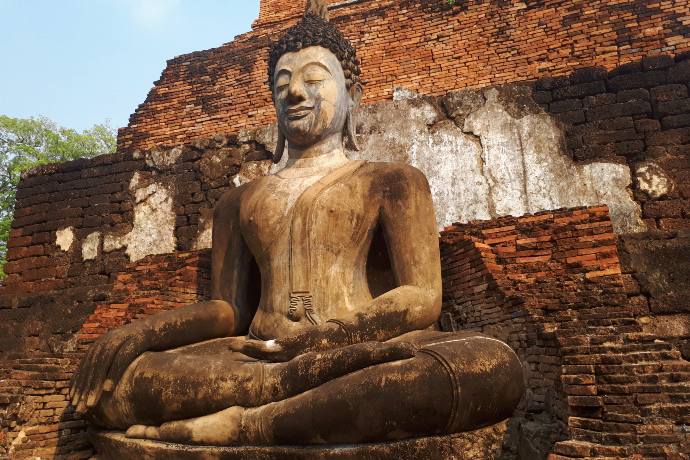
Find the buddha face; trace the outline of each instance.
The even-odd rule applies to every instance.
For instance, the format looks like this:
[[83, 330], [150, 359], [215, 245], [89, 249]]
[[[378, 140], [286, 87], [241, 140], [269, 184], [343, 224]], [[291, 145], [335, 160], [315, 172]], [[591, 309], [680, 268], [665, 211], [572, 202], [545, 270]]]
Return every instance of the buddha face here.
[[296, 52], [288, 52], [281, 56], [275, 68], [274, 81], [274, 100], [279, 126], [289, 143], [294, 146], [303, 148], [315, 144], [328, 137], [335, 135], [341, 136], [348, 109], [352, 101], [346, 87], [345, 78], [340, 62], [330, 50], [319, 46], [311, 46]]

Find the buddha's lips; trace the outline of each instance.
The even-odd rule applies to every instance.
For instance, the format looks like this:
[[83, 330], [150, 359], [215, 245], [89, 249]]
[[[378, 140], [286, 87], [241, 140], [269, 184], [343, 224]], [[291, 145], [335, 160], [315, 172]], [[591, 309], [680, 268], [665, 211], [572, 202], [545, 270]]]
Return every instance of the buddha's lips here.
[[304, 117], [308, 115], [313, 109], [313, 107], [301, 106], [296, 108], [288, 109], [286, 112], [288, 119], [293, 120], [299, 119]]

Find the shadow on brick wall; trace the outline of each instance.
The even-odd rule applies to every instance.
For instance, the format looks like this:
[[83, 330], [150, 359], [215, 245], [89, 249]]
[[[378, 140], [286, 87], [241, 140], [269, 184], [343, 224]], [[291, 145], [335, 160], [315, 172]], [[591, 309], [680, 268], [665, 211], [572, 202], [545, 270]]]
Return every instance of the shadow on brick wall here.
[[444, 308], [440, 324], [444, 329], [481, 331], [505, 341], [515, 349], [523, 362], [528, 391], [517, 413], [511, 420], [504, 447], [505, 458], [542, 459], [550, 453], [559, 454], [556, 458], [621, 457], [635, 454], [649, 456], [680, 455], [687, 446], [687, 437], [679, 427], [688, 422], [685, 399], [690, 393], [685, 380], [690, 374], [690, 366], [676, 346], [645, 330], [639, 318], [649, 313], [649, 306], [640, 296], [639, 286], [633, 277], [622, 272], [614, 234], [606, 206], [539, 213], [517, 218], [510, 217], [449, 227], [443, 232], [441, 241], [444, 284]]

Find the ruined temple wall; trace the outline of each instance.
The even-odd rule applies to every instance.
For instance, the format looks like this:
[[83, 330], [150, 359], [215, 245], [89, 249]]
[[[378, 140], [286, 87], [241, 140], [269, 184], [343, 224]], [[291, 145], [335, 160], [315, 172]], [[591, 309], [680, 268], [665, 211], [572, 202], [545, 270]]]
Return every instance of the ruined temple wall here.
[[[584, 68], [562, 77], [549, 77], [533, 82], [451, 92], [441, 96], [420, 95], [409, 91], [396, 91], [394, 99], [365, 106], [357, 116], [361, 150], [349, 155], [373, 161], [403, 161], [419, 167], [429, 178], [439, 225], [578, 206], [609, 205], [616, 233], [661, 231], [682, 246], [682, 232], [690, 229], [690, 60], [688, 55], [663, 55], [629, 63], [608, 73], [603, 68]], [[255, 131], [241, 131], [182, 145], [122, 153], [41, 168], [25, 175], [19, 185], [16, 210], [9, 243], [6, 292], [37, 292], [66, 288], [78, 290], [88, 285], [106, 284], [117, 263], [153, 254], [206, 247], [210, 242], [211, 208], [222, 191], [270, 170], [267, 162], [275, 143], [275, 126], [267, 126]], [[153, 224], [157, 231], [149, 233], [146, 226]]]
[[[36, 328], [35, 344], [23, 343], [23, 353], [10, 360], [0, 359], [0, 458], [24, 459], [51, 458], [70, 460], [92, 458], [93, 449], [87, 438], [86, 423], [74, 410], [68, 399], [69, 380], [89, 345], [97, 338], [108, 331], [138, 318], [208, 299], [210, 287], [210, 250], [200, 250], [148, 256], [141, 260], [119, 264], [117, 268], [109, 265], [111, 283], [106, 291], [94, 296], [93, 287], [86, 286], [79, 299], [90, 302], [90, 308], [85, 316], [81, 313], [78, 321], [72, 326], [69, 343], [54, 347], [59, 341]], [[53, 311], [66, 310], [75, 298], [63, 290], [53, 290], [36, 297], [24, 297], [25, 301], [43, 302], [53, 298]], [[55, 328], [60, 322], [57, 315], [45, 318], [46, 326]], [[13, 325], [22, 326], [37, 319], [26, 319]]]
[[[438, 97], [397, 90], [394, 99], [365, 106], [357, 124], [363, 151], [349, 153], [373, 161], [404, 161], [421, 168], [429, 178], [440, 225], [513, 216], [574, 206], [609, 205], [613, 230], [623, 234], [618, 240], [624, 276], [638, 283], [637, 293], [628, 297], [649, 306], [633, 318], [644, 331], [669, 343], [689, 357], [690, 328], [687, 311], [690, 236], [689, 135], [687, 86], [690, 81], [690, 62], [685, 55], [666, 55], [633, 62], [609, 72], [599, 68], [580, 69], [568, 75], [525, 83], [450, 92]], [[269, 171], [276, 134], [273, 125], [254, 131], [241, 131], [187, 144], [121, 153], [58, 165], [45, 166], [26, 174], [19, 185], [17, 207], [9, 245], [6, 285], [0, 287], [0, 361], [3, 374], [12, 375], [0, 392], [1, 446], [12, 446], [24, 456], [47, 452], [59, 445], [63, 452], [87, 451], [81, 422], [65, 404], [67, 382], [88, 341], [124, 321], [160, 308], [171, 308], [202, 297], [193, 275], [199, 262], [180, 252], [206, 248], [210, 245], [211, 209], [222, 192]], [[549, 391], [533, 392], [545, 409], [554, 407]], [[555, 345], [534, 352], [546, 363], [559, 348]], [[550, 294], [539, 290], [532, 293], [534, 302], [544, 302]], [[151, 287], [139, 297], [139, 288]], [[165, 290], [168, 284], [180, 290]]]
[[[508, 431], [518, 438], [505, 441], [513, 452], [551, 447], [563, 457], [629, 456], [637, 452], [645, 458], [662, 458], [662, 443], [676, 449], [688, 424], [687, 389], [671, 379], [687, 379], [686, 361], [690, 356], [690, 158], [690, 64], [687, 2], [578, 1], [540, 2], [459, 1], [453, 9], [443, 0], [332, 1], [334, 22], [356, 43], [362, 58], [367, 100], [357, 123], [363, 150], [349, 155], [376, 161], [404, 161], [421, 168], [429, 178], [440, 226], [460, 221], [443, 235], [455, 241], [444, 248], [446, 327], [481, 329], [511, 341], [531, 369], [529, 402]], [[207, 298], [211, 208], [222, 192], [269, 171], [275, 139], [271, 101], [265, 85], [266, 46], [303, 10], [302, 2], [264, 0], [254, 30], [221, 47], [174, 58], [118, 138], [118, 154], [36, 169], [22, 177], [10, 240], [6, 280], [0, 293], [0, 459], [11, 450], [13, 458], [52, 457], [87, 458], [91, 453], [82, 422], [66, 402], [68, 380], [86, 345], [100, 334], [135, 317]], [[581, 262], [562, 260], [546, 245], [569, 239], [575, 225], [601, 224], [615, 231], [620, 273], [589, 280]], [[512, 236], [517, 240], [545, 237], [549, 240], [516, 244], [515, 251], [548, 251], [553, 260], [510, 261]], [[609, 205], [611, 223], [601, 209], [548, 212], [546, 221], [501, 218], [599, 204]], [[568, 317], [581, 329], [563, 336], [543, 329], [543, 323], [566, 325]], [[472, 276], [466, 288], [479, 293], [474, 303], [452, 285], [455, 276]], [[604, 345], [591, 338], [605, 330], [628, 341]], [[543, 272], [545, 282], [506, 281], [506, 273], [530, 276]], [[612, 259], [611, 241], [598, 240], [595, 246]], [[647, 452], [630, 448], [634, 440], [652, 445]], [[468, 259], [472, 274], [453, 272]], [[576, 215], [587, 216], [584, 222], [556, 222]], [[648, 363], [632, 363], [627, 356], [643, 356]], [[602, 361], [607, 353], [624, 364]]]
[[[690, 444], [683, 427], [687, 424], [690, 367], [677, 346], [647, 327], [656, 322], [654, 304], [661, 299], [643, 294], [637, 281], [619, 261], [616, 237], [606, 207], [597, 206], [453, 225], [443, 231], [441, 237], [444, 308], [439, 327], [448, 330], [477, 330], [507, 341], [517, 352], [525, 366], [528, 393], [515, 417], [509, 421], [507, 434], [502, 437], [504, 458], [540, 458], [549, 451], [563, 458], [592, 458], [640, 455], [644, 458], [672, 458]], [[111, 269], [108, 295], [95, 300], [92, 312], [81, 319], [70, 348], [27, 351], [24, 356], [0, 365], [5, 378], [0, 385], [0, 448], [11, 448], [11, 458], [88, 458], [92, 452], [86, 438], [84, 422], [73, 412], [66, 399], [68, 380], [87, 346], [105, 332], [140, 317], [209, 298], [210, 253], [205, 249], [147, 256]], [[43, 297], [64, 296], [64, 292], [53, 291]]]
[[[507, 217], [489, 221], [453, 225], [443, 232], [441, 241], [444, 284], [444, 305], [441, 323], [444, 329], [480, 331], [506, 341], [515, 349], [523, 362], [528, 390], [519, 410], [509, 425], [514, 438], [509, 447], [525, 459], [544, 458], [549, 453], [555, 453], [554, 458], [619, 458], [636, 455], [640, 458], [682, 458], [689, 453], [690, 438], [685, 427], [689, 424], [690, 366], [687, 354], [663, 335], [663, 327], [653, 328], [656, 298], [644, 295], [636, 278], [620, 262], [615, 235], [605, 206], [539, 213], [518, 218]], [[658, 276], [658, 267], [649, 267], [642, 276]]]
[[[332, 19], [357, 48], [361, 58], [366, 103], [390, 99], [395, 88], [401, 86], [422, 94], [437, 95], [453, 90], [532, 80], [547, 76], [565, 75], [580, 67], [601, 66], [609, 70], [649, 55], [664, 53], [679, 54], [690, 49], [690, 6], [685, 2], [603, 1], [539, 1], [519, 2], [458, 0], [452, 8], [446, 0], [364, 0], [332, 2]], [[129, 126], [120, 130], [117, 149], [124, 151], [185, 143], [193, 139], [241, 129], [259, 127], [272, 122], [274, 117], [266, 81], [267, 47], [279, 32], [295, 21], [304, 3], [284, 0], [262, 0], [259, 17], [253, 30], [218, 48], [193, 53], [170, 60], [160, 79], [130, 119]]]

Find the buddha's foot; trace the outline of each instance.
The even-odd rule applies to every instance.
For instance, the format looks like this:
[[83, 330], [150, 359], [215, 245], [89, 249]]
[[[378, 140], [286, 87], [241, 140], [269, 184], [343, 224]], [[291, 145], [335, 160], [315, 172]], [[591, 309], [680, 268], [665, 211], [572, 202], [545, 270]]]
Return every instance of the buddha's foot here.
[[168, 422], [158, 427], [154, 426], [134, 425], [127, 430], [126, 436], [130, 438], [156, 440], [186, 444], [225, 446], [238, 444], [241, 427], [242, 415], [246, 409], [239, 407], [231, 407], [231, 408], [206, 416], [184, 420]]

